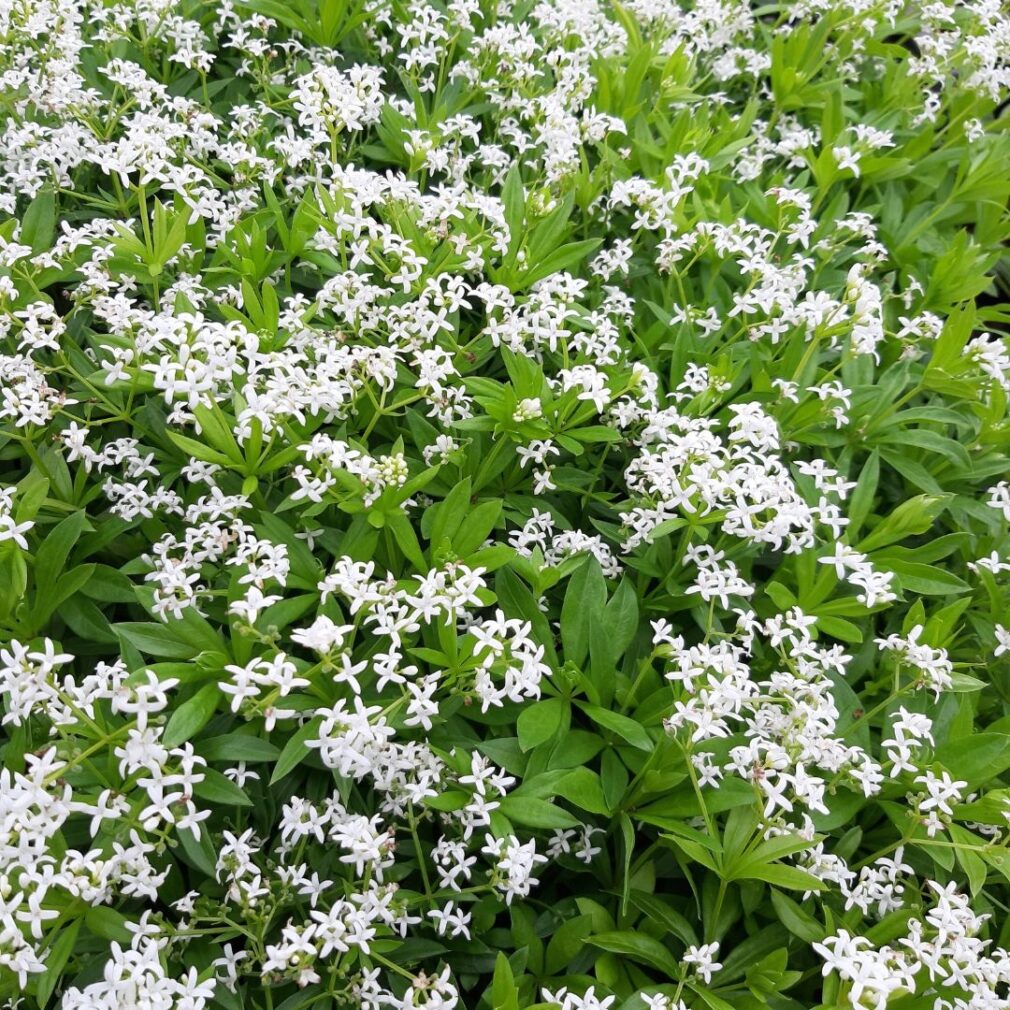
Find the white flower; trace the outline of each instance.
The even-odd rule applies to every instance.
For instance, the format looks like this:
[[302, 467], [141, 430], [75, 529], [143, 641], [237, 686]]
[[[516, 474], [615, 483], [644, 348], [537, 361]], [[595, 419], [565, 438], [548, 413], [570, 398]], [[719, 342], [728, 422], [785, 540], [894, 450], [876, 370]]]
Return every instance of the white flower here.
[[682, 956], [683, 963], [691, 966], [698, 975], [706, 984], [710, 982], [713, 975], [721, 969], [722, 965], [716, 962], [715, 958], [719, 950], [719, 942], [713, 942], [699, 946], [689, 946]]
[[994, 651], [994, 656], [998, 657], [1010, 651], [1010, 630], [1000, 624], [996, 624], [994, 629], [997, 640], [997, 645]]

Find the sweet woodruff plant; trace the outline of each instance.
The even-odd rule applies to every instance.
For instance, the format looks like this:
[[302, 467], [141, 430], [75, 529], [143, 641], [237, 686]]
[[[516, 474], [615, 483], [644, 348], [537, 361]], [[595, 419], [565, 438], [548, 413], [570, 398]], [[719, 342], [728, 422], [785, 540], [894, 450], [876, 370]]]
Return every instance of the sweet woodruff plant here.
[[697, 0], [0, 0], [0, 1003], [21, 1010], [525, 1010], [996, 1010], [1010, 1005], [1010, 309], [1009, 305], [1010, 15], [1000, 1], [801, 0], [783, 4]]

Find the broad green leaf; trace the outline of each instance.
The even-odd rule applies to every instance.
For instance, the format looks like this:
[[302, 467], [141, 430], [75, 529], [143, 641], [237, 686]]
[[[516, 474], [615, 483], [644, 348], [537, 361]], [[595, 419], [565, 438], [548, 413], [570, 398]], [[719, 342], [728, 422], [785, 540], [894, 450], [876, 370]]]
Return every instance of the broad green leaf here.
[[593, 624], [602, 620], [607, 594], [606, 584], [601, 568], [594, 557], [589, 556], [570, 578], [561, 613], [561, 636], [565, 659], [577, 665], [581, 664], [588, 652]]
[[431, 507], [432, 519], [428, 534], [429, 541], [434, 549], [438, 549], [444, 538], [451, 539], [459, 528], [470, 509], [471, 481], [468, 477], [456, 484], [443, 501]]
[[122, 913], [113, 908], [106, 906], [94, 906], [87, 909], [84, 916], [84, 925], [96, 936], [121, 943], [128, 943], [132, 935], [126, 927], [127, 919]]
[[621, 955], [660, 971], [670, 980], [676, 981], [681, 975], [681, 967], [667, 947], [659, 941], [645, 934], [627, 930], [594, 935], [587, 938], [590, 944]]
[[140, 652], [152, 657], [171, 659], [192, 659], [202, 651], [200, 647], [177, 636], [170, 626], [147, 622], [124, 622], [112, 626], [117, 636], [133, 645]]
[[598, 725], [614, 733], [633, 747], [645, 751], [652, 751], [655, 745], [647, 730], [640, 724], [631, 718], [598, 706], [583, 702], [578, 702], [579, 707]]
[[872, 532], [856, 546], [859, 551], [867, 553], [914, 535], [925, 533], [932, 525], [935, 519], [949, 503], [950, 495], [932, 495], [924, 494], [909, 499], [900, 503], [893, 512], [873, 528]]
[[53, 591], [57, 581], [64, 570], [66, 562], [74, 545], [82, 534], [87, 523], [87, 515], [82, 509], [74, 512], [46, 534], [36, 554], [34, 569], [35, 583], [39, 596], [43, 597]]
[[56, 225], [56, 196], [52, 188], [46, 186], [34, 198], [28, 206], [22, 219], [20, 240], [31, 248], [32, 252], [37, 254], [50, 248], [54, 237]]
[[310, 754], [310, 748], [306, 747], [307, 741], [318, 739], [318, 734], [323, 718], [317, 716], [306, 723], [296, 731], [283, 748], [274, 768], [270, 781], [271, 785], [277, 783], [298, 766]]
[[556, 784], [556, 793], [581, 809], [597, 814], [606, 815], [610, 813], [610, 807], [605, 798], [599, 774], [585, 766], [569, 769]]
[[551, 738], [561, 727], [568, 709], [567, 702], [561, 698], [548, 698], [523, 709], [517, 720], [517, 730], [520, 746], [524, 751], [528, 751]]
[[57, 985], [73, 951], [81, 925], [82, 919], [74, 919], [61, 928], [57, 937], [49, 946], [45, 956], [45, 972], [39, 976], [36, 991], [36, 999], [39, 1006], [45, 1006]]
[[492, 1010], [519, 1010], [516, 985], [509, 961], [504, 952], [499, 951], [496, 957], [491, 989], [491, 1000]]
[[512, 795], [507, 795], [501, 799], [499, 808], [502, 814], [515, 824], [529, 828], [551, 829], [579, 827], [580, 821], [562, 808], [546, 800]]
[[[195, 830], [182, 829], [178, 831], [177, 836], [186, 859], [195, 867], [210, 877], [214, 877], [217, 856], [213, 844], [204, 823], [200, 823]], [[198, 837], [193, 833], [199, 831]]]
[[986, 781], [994, 778], [1010, 768], [1010, 735], [1000, 733], [982, 732], [940, 744], [935, 751], [936, 761], [946, 769], [954, 779], [966, 781], [970, 789]]
[[268, 740], [242, 733], [237, 732], [202, 740], [194, 745], [196, 752], [209, 761], [221, 761], [259, 763], [275, 761], [281, 753], [279, 748]]
[[780, 922], [792, 933], [807, 943], [818, 942], [823, 939], [825, 932], [824, 928], [803, 906], [773, 887], [769, 891], [772, 904]]
[[674, 935], [686, 945], [698, 945], [698, 937], [694, 927], [686, 916], [671, 907], [667, 900], [659, 896], [632, 889], [630, 893], [630, 900], [648, 919], [653, 924]]
[[804, 891], [819, 891], [827, 889], [827, 884], [809, 872], [796, 867], [770, 863], [768, 864], [750, 864], [745, 868], [738, 869], [736, 879], [751, 879], [762, 880], [784, 889]]
[[503, 503], [501, 499], [495, 499], [480, 504], [470, 511], [462, 521], [452, 538], [453, 549], [461, 557], [466, 557], [483, 545], [497, 523], [502, 511]]
[[226, 776], [212, 768], [203, 770], [204, 779], [193, 787], [195, 795], [217, 806], [230, 806], [251, 807], [253, 804], [246, 792]]
[[215, 682], [205, 685], [191, 697], [177, 707], [171, 716], [165, 728], [163, 740], [166, 746], [174, 747], [191, 739], [210, 721], [223, 697], [221, 690]]

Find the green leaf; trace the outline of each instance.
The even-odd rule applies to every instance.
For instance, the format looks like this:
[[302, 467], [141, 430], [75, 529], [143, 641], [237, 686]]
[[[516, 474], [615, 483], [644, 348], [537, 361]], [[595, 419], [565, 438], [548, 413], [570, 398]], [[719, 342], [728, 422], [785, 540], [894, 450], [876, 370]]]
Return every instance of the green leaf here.
[[519, 279], [513, 290], [527, 289], [540, 280], [557, 273], [564, 271], [585, 259], [588, 255], [600, 246], [602, 239], [594, 238], [566, 244], [555, 250], [529, 268]]
[[35, 557], [34, 575], [37, 594], [42, 597], [52, 592], [59, 577], [63, 572], [70, 552], [82, 533], [87, 522], [87, 516], [83, 509], [72, 513], [45, 535]]
[[791, 898], [772, 887], [770, 894], [772, 905], [779, 920], [789, 931], [807, 943], [818, 942], [824, 938], [825, 928], [799, 904]]
[[399, 548], [418, 574], [426, 574], [429, 568], [417, 538], [413, 525], [408, 517], [400, 511], [386, 515], [386, 526], [392, 533]]
[[[121, 943], [129, 943], [132, 935], [126, 927], [127, 919], [122, 913], [108, 906], [94, 906], [88, 908], [84, 917], [84, 924], [96, 936]], [[213, 866], [209, 872], [213, 875]]]
[[587, 767], [577, 767], [569, 770], [555, 785], [556, 794], [582, 809], [597, 814], [606, 815], [611, 812], [604, 795], [600, 775]]
[[615, 733], [629, 744], [638, 749], [651, 752], [654, 748], [654, 742], [645, 728], [631, 718], [604, 708], [584, 702], [578, 702], [579, 707], [598, 725]]
[[234, 422], [227, 417], [217, 403], [212, 403], [209, 407], [201, 404], [194, 407], [194, 415], [199, 426], [201, 437], [215, 449], [235, 464], [241, 465], [244, 461], [244, 456], [233, 434]]
[[530, 622], [537, 642], [544, 646], [546, 659], [551, 666], [557, 666], [557, 658], [554, 646], [554, 637], [546, 616], [539, 608], [531, 591], [511, 568], [503, 567], [497, 572], [495, 580], [495, 590], [500, 606], [509, 618], [519, 618]]
[[697, 945], [699, 941], [694, 927], [685, 916], [670, 906], [666, 899], [637, 890], [631, 890], [629, 899], [652, 923], [661, 927], [667, 932], [671, 933], [687, 945]]
[[37, 595], [31, 618], [33, 625], [38, 628], [66, 601], [77, 593], [91, 579], [95, 565], [85, 564], [64, 572], [57, 580], [55, 585], [48, 593]]
[[[190, 863], [209, 877], [214, 877], [217, 856], [212, 842], [206, 828], [205, 824], [201, 823], [194, 830], [184, 829], [179, 830], [177, 834], [183, 852]], [[199, 835], [195, 836], [194, 831], [198, 831]]]
[[637, 596], [630, 580], [624, 579], [604, 609], [602, 619], [590, 623], [590, 646], [592, 679], [602, 703], [609, 704], [613, 697], [614, 673], [622, 657], [634, 638], [638, 628], [638, 609]]
[[234, 467], [235, 461], [228, 456], [194, 439], [169, 430], [166, 435], [182, 452], [193, 459], [204, 462], [213, 463], [226, 468]]
[[243, 761], [247, 763], [256, 763], [273, 762], [278, 758], [281, 752], [279, 748], [268, 740], [242, 733], [236, 732], [203, 740], [195, 745], [196, 752], [209, 761]]
[[151, 622], [125, 622], [111, 626], [118, 637], [128, 642], [140, 652], [150, 656], [169, 659], [192, 659], [203, 650], [199, 645], [180, 639], [168, 626]]
[[1010, 735], [1000, 733], [984, 732], [970, 735], [941, 744], [935, 749], [935, 758], [955, 779], [967, 781], [969, 789], [994, 778], [1010, 768]]
[[808, 872], [799, 868], [780, 864], [750, 864], [744, 868], [738, 868], [734, 879], [751, 879], [762, 880], [785, 889], [805, 891], [822, 891], [828, 886], [819, 878]]
[[510, 963], [504, 952], [498, 951], [496, 957], [491, 989], [491, 1000], [492, 1010], [519, 1010], [517, 990]]
[[0, 544], [0, 619], [5, 619], [14, 613], [24, 600], [28, 577], [28, 570], [24, 552], [17, 548], [11, 540]]
[[546, 952], [546, 965], [548, 974], [560, 973], [583, 952], [587, 938], [592, 930], [592, 918], [587, 915], [580, 915], [561, 924], [549, 941]]
[[526, 827], [548, 829], [580, 827], [581, 822], [568, 812], [546, 800], [512, 795], [507, 795], [501, 799], [499, 810], [502, 814], [515, 824]]
[[96, 564], [91, 577], [82, 589], [83, 594], [91, 599], [103, 602], [134, 603], [136, 599], [134, 586], [128, 577], [118, 570], [107, 565]]
[[451, 539], [457, 531], [470, 508], [471, 482], [469, 476], [457, 483], [442, 502], [430, 507], [432, 518], [428, 539], [434, 549], [438, 549], [443, 539]]
[[525, 199], [520, 170], [518, 163], [514, 163], [507, 173], [502, 191], [502, 201], [504, 206], [505, 220], [510, 233], [509, 251], [510, 255], [514, 254], [518, 249], [524, 228], [525, 210]]
[[865, 554], [911, 536], [921, 534], [929, 530], [936, 518], [948, 504], [951, 495], [922, 494], [903, 501], [884, 519], [857, 545], [857, 549]]
[[[102, 611], [94, 604], [78, 595], [63, 602], [60, 607], [60, 617], [73, 633], [86, 640], [99, 643], [115, 645], [118, 641]], [[2, 584], [2, 567], [0, 567], [0, 584]]]
[[51, 188], [46, 187], [39, 192], [27, 207], [22, 221], [20, 239], [23, 244], [30, 246], [33, 254], [37, 254], [51, 247], [55, 233], [56, 219], [56, 194]]
[[461, 557], [466, 557], [481, 547], [496, 525], [502, 512], [503, 502], [500, 498], [482, 503], [467, 514], [452, 538], [453, 549]]
[[199, 732], [212, 718], [223, 695], [216, 682], [204, 686], [195, 694], [176, 708], [169, 720], [164, 732], [164, 744], [169, 747], [174, 747], [189, 740]]
[[835, 638], [848, 643], [859, 643], [863, 641], [863, 634], [860, 626], [842, 618], [822, 615], [815, 615], [817, 619], [817, 625], [818, 629]]
[[36, 991], [36, 1001], [39, 1007], [43, 1007], [47, 1002], [61, 980], [62, 973], [73, 951], [81, 925], [81, 919], [74, 919], [61, 929], [57, 937], [49, 946], [44, 956], [45, 972], [39, 976]]
[[971, 693], [982, 690], [989, 686], [987, 682], [955, 670], [951, 675], [952, 685], [948, 690], [954, 693]]
[[565, 236], [574, 203], [574, 193], [569, 192], [552, 212], [537, 223], [530, 233], [528, 239], [528, 254], [530, 262], [535, 263], [540, 262], [555, 249]]
[[978, 854], [978, 850], [985, 847], [985, 840], [977, 834], [957, 824], [950, 824], [947, 829], [953, 842], [958, 861], [968, 877], [970, 894], [974, 897], [980, 892], [986, 881], [988, 870], [986, 863]]
[[862, 467], [846, 512], [850, 522], [846, 529], [847, 535], [851, 537], [857, 534], [871, 511], [880, 476], [880, 457], [878, 451], [872, 451]]
[[974, 327], [976, 312], [975, 303], [967, 303], [956, 308], [947, 318], [940, 334], [933, 346], [933, 352], [927, 367], [927, 374], [938, 371], [953, 373], [957, 371], [963, 360], [962, 356], [965, 346], [970, 338]]
[[635, 848], [635, 842], [636, 838], [634, 825], [627, 813], [621, 811], [618, 816], [618, 825], [621, 833], [622, 849], [621, 876], [621, 902], [620, 909], [622, 917], [627, 914], [631, 887], [631, 864]]
[[592, 444], [604, 442], [610, 443], [619, 442], [622, 436], [618, 430], [600, 425], [578, 428], [564, 433], [569, 437], [578, 441]]
[[956, 575], [937, 566], [911, 562], [893, 560], [879, 566], [891, 571], [898, 576], [898, 581], [903, 589], [923, 595], [941, 596], [961, 594], [971, 592], [971, 586]]
[[723, 866], [727, 879], [764, 879], [761, 875], [755, 878], [754, 871], [761, 871], [768, 865], [787, 856], [809, 849], [811, 845], [810, 840], [790, 834], [776, 836], [761, 843], [745, 854], [731, 859], [728, 852]]
[[208, 768], [203, 770], [204, 780], [194, 785], [194, 793], [199, 797], [216, 805], [250, 807], [254, 805], [245, 791], [223, 774], [212, 768]]
[[561, 636], [565, 660], [580, 666], [589, 651], [592, 624], [601, 620], [607, 599], [606, 583], [600, 566], [595, 557], [589, 556], [570, 577], [561, 612]]
[[660, 971], [671, 981], [677, 980], [681, 974], [680, 966], [664, 944], [645, 934], [626, 930], [598, 934], [587, 939], [589, 943], [602, 949], [625, 956]]
[[315, 717], [299, 728], [289, 740], [281, 752], [270, 780], [271, 785], [275, 784], [296, 768], [308, 755], [312, 749], [306, 746], [307, 741], [318, 738], [319, 729], [323, 721], [322, 717]]
[[550, 739], [560, 728], [568, 710], [568, 703], [563, 698], [549, 698], [525, 708], [520, 712], [517, 722], [517, 733], [521, 749], [527, 751]]

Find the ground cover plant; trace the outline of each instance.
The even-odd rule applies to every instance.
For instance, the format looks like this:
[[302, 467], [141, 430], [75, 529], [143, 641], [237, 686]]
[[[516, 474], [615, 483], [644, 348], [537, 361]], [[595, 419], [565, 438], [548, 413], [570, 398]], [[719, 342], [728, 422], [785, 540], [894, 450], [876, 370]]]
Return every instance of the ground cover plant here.
[[328, 1010], [341, 1007], [608, 1010], [955, 1010], [1010, 1007], [1010, 349], [1007, 338], [1010, 18], [1001, 2], [609, 0], [1, 0], [0, 22], [0, 1001], [23, 1010]]

